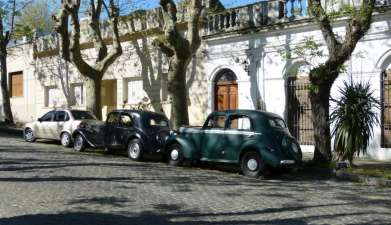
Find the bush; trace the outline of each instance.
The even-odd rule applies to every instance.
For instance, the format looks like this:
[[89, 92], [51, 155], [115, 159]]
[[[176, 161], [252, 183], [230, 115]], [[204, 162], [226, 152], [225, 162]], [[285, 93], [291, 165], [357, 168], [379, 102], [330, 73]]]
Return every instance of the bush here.
[[341, 96], [338, 100], [332, 99], [330, 100], [336, 104], [330, 116], [331, 123], [334, 123], [334, 127], [331, 135], [334, 137], [334, 149], [336, 153], [337, 159], [343, 161], [348, 160], [352, 166], [354, 155], [365, 154], [369, 144], [369, 140], [373, 134], [373, 126], [380, 123], [376, 111], [380, 106], [379, 100], [373, 97], [373, 92], [370, 87], [370, 84], [361, 82], [357, 83], [349, 82], [344, 82], [344, 85], [339, 90]]

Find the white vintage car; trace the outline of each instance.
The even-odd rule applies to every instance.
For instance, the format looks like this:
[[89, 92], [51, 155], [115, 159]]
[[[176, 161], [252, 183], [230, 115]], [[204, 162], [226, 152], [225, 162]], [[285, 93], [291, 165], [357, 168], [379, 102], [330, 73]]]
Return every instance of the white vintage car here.
[[72, 135], [73, 131], [77, 129], [79, 124], [83, 121], [90, 120], [96, 120], [96, 117], [88, 111], [78, 110], [57, 109], [48, 112], [37, 120], [26, 124], [24, 128], [24, 139], [28, 142], [34, 142], [37, 138], [44, 139], [60, 140], [62, 145], [68, 147], [72, 146]]

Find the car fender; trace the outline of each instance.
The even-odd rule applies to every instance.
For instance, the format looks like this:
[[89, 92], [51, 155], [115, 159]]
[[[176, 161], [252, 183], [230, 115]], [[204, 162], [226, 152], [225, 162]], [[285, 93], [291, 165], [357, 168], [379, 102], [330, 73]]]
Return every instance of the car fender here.
[[280, 151], [270, 148], [269, 148], [265, 145], [254, 140], [255, 141], [249, 141], [242, 144], [240, 152], [238, 159], [238, 163], [240, 163], [241, 157], [245, 151], [249, 150], [253, 150], [259, 153], [263, 162], [264, 163], [273, 167], [278, 167], [280, 164], [281, 157], [280, 156]]
[[71, 135], [72, 139], [74, 139], [78, 133], [79, 134], [87, 141], [87, 143], [92, 147], [98, 147], [90, 141], [87, 137], [82, 130], [78, 129], [74, 131]]
[[165, 148], [165, 152], [168, 152], [168, 148], [173, 144], [175, 143], [179, 143], [181, 145], [182, 149], [183, 155], [186, 159], [197, 160], [201, 158], [201, 154], [199, 150], [195, 148], [194, 144], [189, 141], [186, 139], [180, 136], [172, 136], [166, 141]]
[[137, 139], [141, 140], [141, 142], [144, 146], [145, 142], [143, 136], [137, 132], [134, 132], [130, 133], [128, 136], [127, 134], [126, 141], [126, 146], [128, 145], [129, 141], [131, 141], [133, 139]]

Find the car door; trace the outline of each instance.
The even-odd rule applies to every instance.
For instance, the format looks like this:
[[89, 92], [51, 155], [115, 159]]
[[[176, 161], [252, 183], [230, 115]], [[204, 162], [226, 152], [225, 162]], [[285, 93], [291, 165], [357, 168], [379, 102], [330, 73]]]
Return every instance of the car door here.
[[111, 112], [107, 117], [107, 118], [104, 130], [104, 139], [105, 145], [106, 147], [113, 148], [118, 147], [118, 135], [115, 131], [115, 127], [119, 125], [120, 113], [121, 112]]
[[55, 111], [50, 111], [40, 118], [37, 120], [39, 121], [36, 125], [35, 131], [37, 136], [40, 138], [50, 138], [51, 136], [50, 132], [50, 128], [49, 128], [54, 119], [55, 113]]
[[202, 155], [202, 160], [220, 161], [224, 152], [224, 134], [225, 122], [226, 118], [225, 114], [212, 114], [207, 120], [203, 128], [203, 133], [201, 149]]
[[50, 124], [50, 125], [49, 129], [52, 136], [51, 138], [56, 139], [60, 139], [60, 135], [62, 130], [63, 130], [65, 120], [67, 119], [67, 113], [64, 111], [60, 110], [55, 112], [54, 122]]
[[118, 125], [114, 127], [114, 132], [116, 135], [116, 148], [122, 148], [122, 149], [126, 148], [127, 142], [128, 137], [130, 133], [134, 132], [135, 128], [134, 125], [134, 121], [131, 116], [127, 113], [121, 113], [120, 116]]
[[246, 142], [254, 138], [255, 136], [253, 122], [250, 117], [243, 115], [236, 114], [228, 116], [227, 127], [225, 131], [225, 142], [226, 140], [224, 159], [228, 161], [233, 161], [238, 159], [240, 151], [241, 146]]

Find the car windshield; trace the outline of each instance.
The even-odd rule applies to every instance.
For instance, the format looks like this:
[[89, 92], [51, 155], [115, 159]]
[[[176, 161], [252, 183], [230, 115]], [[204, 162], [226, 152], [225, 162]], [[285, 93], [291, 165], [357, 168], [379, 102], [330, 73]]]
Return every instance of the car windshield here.
[[283, 128], [287, 128], [287, 127], [283, 119], [277, 118], [269, 118], [269, 123], [272, 127]]
[[75, 120], [88, 119], [96, 119], [96, 117], [89, 112], [87, 111], [80, 111], [72, 110], [71, 112], [73, 117], [74, 117]]

